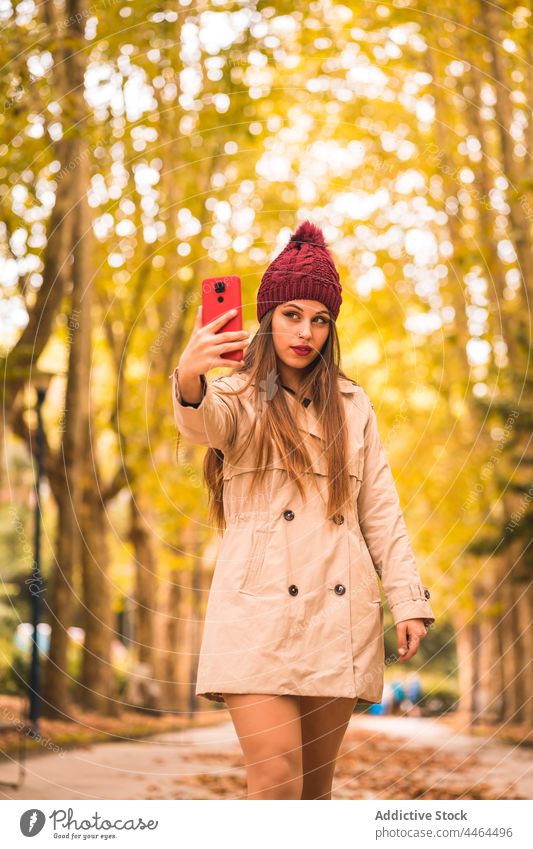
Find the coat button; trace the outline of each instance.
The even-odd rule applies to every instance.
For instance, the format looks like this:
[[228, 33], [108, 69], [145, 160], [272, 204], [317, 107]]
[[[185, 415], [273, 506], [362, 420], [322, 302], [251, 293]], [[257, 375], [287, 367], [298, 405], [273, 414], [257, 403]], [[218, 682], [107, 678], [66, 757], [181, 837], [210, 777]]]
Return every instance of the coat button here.
[[425, 588], [424, 589], [424, 595], [426, 599], [429, 599], [431, 594], [430, 593], [429, 589]]
[[283, 514], [284, 518], [288, 521], [289, 521], [293, 520], [295, 515], [293, 511], [291, 510], [285, 510]]
[[289, 593], [294, 596], [298, 594], [298, 588], [297, 586], [293, 584], [294, 585], [290, 585], [288, 589]]
[[344, 516], [340, 514], [333, 517], [333, 521], [337, 524], [340, 525], [344, 523]]
[[344, 585], [339, 583], [340, 584], [336, 584], [334, 589], [337, 594], [341, 595], [345, 593], [346, 589]]

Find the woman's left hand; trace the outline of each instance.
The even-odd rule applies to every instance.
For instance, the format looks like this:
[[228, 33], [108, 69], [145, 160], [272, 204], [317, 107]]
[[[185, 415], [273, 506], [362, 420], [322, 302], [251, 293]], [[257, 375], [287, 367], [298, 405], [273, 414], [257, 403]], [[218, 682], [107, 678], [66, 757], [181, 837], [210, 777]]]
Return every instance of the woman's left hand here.
[[422, 618], [415, 618], [397, 622], [396, 627], [399, 658], [401, 662], [407, 661], [416, 654], [421, 639], [425, 637], [427, 633], [427, 629]]

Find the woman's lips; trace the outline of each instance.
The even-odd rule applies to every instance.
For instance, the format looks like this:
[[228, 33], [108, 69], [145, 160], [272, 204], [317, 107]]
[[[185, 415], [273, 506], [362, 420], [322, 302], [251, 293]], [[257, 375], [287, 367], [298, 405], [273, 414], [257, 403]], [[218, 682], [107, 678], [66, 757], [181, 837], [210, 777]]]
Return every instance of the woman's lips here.
[[310, 347], [292, 346], [291, 347], [291, 348], [297, 355], [302, 356], [306, 356], [310, 353], [312, 349]]

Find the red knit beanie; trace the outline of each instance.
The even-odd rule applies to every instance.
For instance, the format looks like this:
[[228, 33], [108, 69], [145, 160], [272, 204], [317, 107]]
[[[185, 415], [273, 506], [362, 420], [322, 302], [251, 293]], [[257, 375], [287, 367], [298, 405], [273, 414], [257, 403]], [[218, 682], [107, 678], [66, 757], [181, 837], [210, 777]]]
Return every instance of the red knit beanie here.
[[267, 311], [275, 306], [293, 299], [304, 299], [317, 300], [326, 306], [336, 321], [342, 301], [339, 275], [320, 228], [307, 220], [299, 226], [287, 245], [268, 267], [263, 275], [257, 296], [257, 317], [259, 322]]

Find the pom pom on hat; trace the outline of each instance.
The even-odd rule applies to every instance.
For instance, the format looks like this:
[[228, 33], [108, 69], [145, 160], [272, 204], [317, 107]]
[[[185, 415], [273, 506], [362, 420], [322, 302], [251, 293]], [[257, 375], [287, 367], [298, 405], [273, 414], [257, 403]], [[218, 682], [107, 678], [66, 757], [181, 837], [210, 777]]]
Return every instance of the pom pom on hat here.
[[290, 237], [289, 245], [293, 242], [297, 243], [297, 247], [300, 247], [303, 242], [314, 245], [316, 247], [321, 247], [327, 249], [323, 233], [322, 233], [321, 229], [309, 221], [304, 221]]
[[333, 258], [327, 246], [321, 228], [307, 220], [300, 224], [281, 253], [270, 263], [262, 278], [257, 297], [257, 316], [259, 322], [267, 311], [277, 305], [293, 299], [316, 300], [324, 304], [330, 311], [336, 321], [342, 301], [342, 289]]

